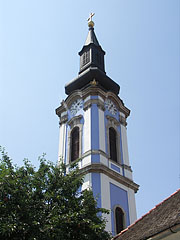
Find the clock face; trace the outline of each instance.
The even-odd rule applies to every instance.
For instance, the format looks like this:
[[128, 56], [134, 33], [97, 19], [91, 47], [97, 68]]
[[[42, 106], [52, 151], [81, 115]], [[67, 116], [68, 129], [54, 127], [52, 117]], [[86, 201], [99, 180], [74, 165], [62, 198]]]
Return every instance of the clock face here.
[[82, 99], [78, 99], [74, 101], [71, 106], [70, 111], [72, 115], [75, 115], [83, 106], [83, 100]]
[[108, 98], [105, 102], [105, 106], [108, 111], [113, 115], [115, 115], [117, 112], [117, 110], [114, 103], [109, 99]]

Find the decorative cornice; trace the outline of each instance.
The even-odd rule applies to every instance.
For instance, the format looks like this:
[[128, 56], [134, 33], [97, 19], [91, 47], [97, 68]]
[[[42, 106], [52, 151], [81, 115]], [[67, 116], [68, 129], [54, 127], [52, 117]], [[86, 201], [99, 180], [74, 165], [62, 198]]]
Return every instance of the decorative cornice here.
[[104, 103], [100, 100], [99, 100], [97, 104], [98, 108], [99, 108], [103, 111], [105, 111]]
[[[102, 89], [99, 85], [89, 85], [89, 87], [87, 87], [84, 89], [80, 90], [76, 90], [65, 99], [67, 100], [63, 101], [62, 100], [61, 106], [56, 109], [56, 113], [59, 117], [63, 111], [67, 111], [66, 107], [67, 108], [70, 108], [71, 104], [78, 98], [86, 99], [89, 96], [100, 96], [105, 102], [105, 99], [109, 98], [113, 100], [111, 101], [114, 101], [117, 107], [118, 111], [119, 111], [125, 114], [125, 118], [127, 118], [130, 114], [130, 110], [126, 107], [125, 106], [123, 102], [117, 95], [112, 92], [107, 92]], [[103, 102], [99, 100], [101, 102], [96, 102], [96, 104], [100, 104], [97, 106], [103, 110], [104, 108], [104, 102]], [[92, 103], [88, 102], [87, 102], [84, 107], [85, 111], [86, 110], [90, 107]], [[64, 105], [64, 101], [66, 104], [66, 106]]]
[[109, 157], [107, 155], [104, 151], [100, 150], [88, 150], [90, 151], [86, 151], [82, 156], [82, 158], [84, 158], [88, 156], [89, 155], [95, 154], [99, 154], [107, 158]]
[[133, 172], [131, 168], [132, 167], [125, 164], [122, 164], [122, 167], [127, 170], [131, 172]]
[[82, 91], [80, 90], [76, 90], [75, 92], [70, 95], [69, 94], [69, 98], [68, 96], [65, 101], [66, 101], [68, 108], [70, 108], [73, 102], [78, 99], [81, 98], [83, 98]]
[[81, 120], [83, 116], [81, 115], [77, 115], [79, 116], [75, 116], [70, 120], [68, 122], [68, 126], [69, 124], [70, 128], [73, 128], [74, 125], [80, 124], [80, 120]]
[[83, 111], [84, 110], [85, 111], [93, 105], [91, 104], [96, 104], [98, 107], [99, 108], [104, 111], [105, 110], [104, 103], [99, 99], [90, 99], [84, 103]]
[[139, 187], [140, 186], [128, 178], [121, 175], [112, 170], [106, 166], [102, 164], [92, 163], [92, 164], [80, 169], [80, 172], [84, 174], [91, 173], [102, 173], [106, 175], [112, 179], [113, 179], [118, 182], [126, 186], [127, 187], [131, 188], [136, 193], [138, 191]]
[[68, 115], [67, 114], [61, 117], [60, 118], [59, 124], [62, 125], [62, 124], [67, 122], [68, 120]]
[[124, 126], [126, 127], [127, 125], [126, 118], [120, 115], [119, 114], [120, 123]]
[[66, 111], [68, 111], [68, 107], [66, 101], [63, 100], [61, 103], [61, 105], [55, 110], [57, 115], [60, 117], [61, 117], [61, 114]]
[[120, 122], [115, 118], [111, 116], [107, 115], [106, 117], [108, 121], [109, 120], [111, 122], [112, 122], [117, 126], [121, 125], [120, 124]]
[[90, 151], [86, 151], [81, 157], [82, 159], [90, 155], [95, 154], [99, 154], [105, 157], [113, 163], [114, 163], [120, 167], [125, 169], [131, 172], [132, 172], [131, 166], [129, 166], [125, 164], [120, 164], [117, 162], [113, 162], [113, 160], [112, 160], [108, 157], [108, 153], [107, 155], [104, 151], [100, 150], [88, 150]]
[[89, 109], [89, 107], [90, 109], [92, 105], [92, 101], [90, 100], [88, 100], [88, 101], [84, 103], [83, 110], [85, 111]]

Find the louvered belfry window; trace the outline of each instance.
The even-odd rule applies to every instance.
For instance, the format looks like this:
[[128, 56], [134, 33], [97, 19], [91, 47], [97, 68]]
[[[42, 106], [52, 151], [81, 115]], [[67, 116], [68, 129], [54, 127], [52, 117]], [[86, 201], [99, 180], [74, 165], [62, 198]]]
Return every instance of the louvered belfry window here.
[[113, 130], [115, 129], [111, 127], [110, 129], [109, 127], [109, 136], [110, 152], [110, 156], [111, 160], [115, 161], [116, 163], [117, 161], [117, 151], [116, 136], [117, 138], [116, 134], [117, 135], [115, 130]]
[[73, 161], [77, 159], [78, 157], [79, 159], [79, 127], [76, 127], [72, 130], [71, 135], [71, 161]]
[[87, 52], [84, 52], [82, 60], [82, 66], [86, 65], [90, 60], [90, 51], [85, 51]]
[[116, 232], [117, 234], [121, 232], [124, 228], [124, 223], [123, 225], [124, 218], [124, 214], [121, 208], [120, 207], [116, 207], [115, 212], [116, 226]]

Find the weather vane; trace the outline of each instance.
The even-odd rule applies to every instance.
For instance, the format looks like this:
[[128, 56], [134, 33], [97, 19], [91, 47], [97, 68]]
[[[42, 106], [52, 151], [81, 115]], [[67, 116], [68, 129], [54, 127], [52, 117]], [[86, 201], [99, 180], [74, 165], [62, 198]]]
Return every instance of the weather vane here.
[[90, 13], [90, 15], [88, 19], [87, 18], [88, 24], [89, 27], [94, 27], [94, 22], [92, 21], [92, 17], [96, 14], [94, 13]]

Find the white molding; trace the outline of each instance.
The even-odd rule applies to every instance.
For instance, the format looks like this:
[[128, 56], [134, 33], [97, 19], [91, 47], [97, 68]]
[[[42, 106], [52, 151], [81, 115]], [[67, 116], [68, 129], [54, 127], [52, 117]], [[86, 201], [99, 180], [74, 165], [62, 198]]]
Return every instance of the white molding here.
[[[106, 175], [102, 173], [101, 174], [101, 207], [109, 210], [110, 212], [111, 208], [110, 195], [110, 190], [109, 177]], [[103, 217], [105, 217], [107, 221], [106, 226], [106, 231], [107, 231], [111, 232], [112, 230], [111, 219], [111, 213], [107, 214], [103, 214]]]
[[133, 190], [132, 189], [128, 189], [128, 198], [129, 208], [130, 220], [130, 224], [134, 223], [137, 219], [136, 206], [135, 195]]
[[129, 157], [128, 150], [127, 135], [127, 131], [125, 126], [121, 125], [121, 129], [122, 143], [123, 156], [123, 160], [125, 165], [129, 166]]
[[76, 116], [71, 119], [68, 123], [68, 124], [70, 127], [70, 129], [68, 131], [67, 148], [67, 160], [66, 164], [70, 164], [71, 160], [71, 133], [75, 127], [78, 127], [79, 129], [79, 159], [82, 155], [82, 134], [83, 124], [80, 123], [80, 119], [81, 120], [83, 116], [81, 115], [77, 116]]
[[83, 153], [84, 153], [91, 150], [91, 108], [88, 108], [84, 113], [84, 119], [83, 134]]
[[102, 151], [106, 152], [105, 145], [105, 126], [104, 115], [104, 111], [102, 109], [98, 108], [99, 120], [99, 134], [98, 132], [99, 136], [99, 149]]
[[66, 124], [62, 124], [61, 126], [60, 124], [59, 133], [59, 145], [58, 158], [58, 162], [59, 164], [62, 160], [64, 163], [65, 159], [65, 154], [66, 146], [65, 148], [66, 138]]
[[113, 210], [114, 222], [114, 233], [117, 234], [118, 234], [116, 230], [116, 224], [117, 226], [116, 220], [116, 216], [115, 212], [116, 208], [120, 208], [123, 212], [123, 231], [127, 226], [126, 218], [127, 219], [126, 213], [122, 206], [118, 204], [117, 204], [113, 207], [112, 212]]

